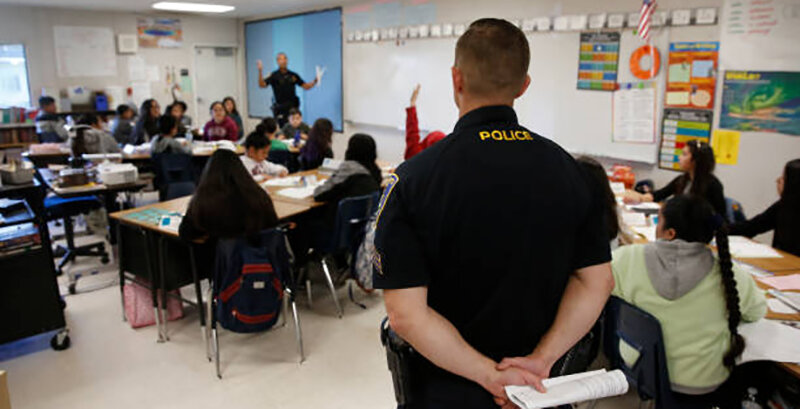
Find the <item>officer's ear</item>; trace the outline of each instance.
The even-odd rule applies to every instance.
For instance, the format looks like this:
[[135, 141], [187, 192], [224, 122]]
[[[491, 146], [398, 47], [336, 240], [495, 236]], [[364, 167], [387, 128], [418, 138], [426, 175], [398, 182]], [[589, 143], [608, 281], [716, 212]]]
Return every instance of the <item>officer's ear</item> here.
[[531, 83], [531, 79], [530, 75], [526, 74], [525, 80], [517, 95], [516, 94], [515, 99], [521, 97], [527, 90]]
[[451, 67], [451, 72], [452, 78], [454, 91], [457, 93], [463, 93], [464, 84], [463, 79], [463, 74], [460, 69], [455, 66]]

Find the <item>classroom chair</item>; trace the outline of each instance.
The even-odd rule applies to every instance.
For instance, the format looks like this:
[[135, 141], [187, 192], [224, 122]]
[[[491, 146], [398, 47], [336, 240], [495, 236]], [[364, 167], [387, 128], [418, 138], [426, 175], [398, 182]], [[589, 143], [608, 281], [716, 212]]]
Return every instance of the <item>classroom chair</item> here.
[[295, 329], [295, 335], [298, 345], [299, 363], [304, 362], [305, 358], [299, 314], [296, 304], [294, 279], [291, 269], [293, 262], [293, 255], [286, 236], [286, 227], [280, 227], [263, 231], [255, 238], [220, 239], [217, 244], [216, 256], [217, 264], [206, 304], [206, 313], [209, 320], [211, 347], [214, 352], [206, 350], [210, 360], [213, 355], [217, 377], [221, 379], [219, 338], [217, 333], [218, 313], [218, 298], [223, 289], [221, 287], [221, 274], [226, 273], [219, 267], [228, 264], [234, 264], [237, 257], [241, 260], [242, 254], [245, 249], [251, 249], [255, 253], [268, 260], [281, 281], [283, 293], [283, 322], [281, 326], [286, 325], [288, 310], [290, 306]]
[[[660, 322], [649, 313], [613, 295], [606, 304], [603, 333], [603, 348], [612, 368], [622, 370], [629, 382], [631, 387], [636, 389], [639, 396], [643, 401], [655, 400], [655, 409], [706, 409], [703, 405], [693, 406], [677, 402], [671, 388]], [[623, 355], [623, 350], [627, 350], [628, 359], [634, 358], [633, 362], [627, 362]]]
[[195, 184], [193, 172], [193, 164], [191, 155], [180, 153], [160, 153], [152, 156], [153, 164], [155, 169], [156, 177], [154, 182], [159, 192], [159, 200], [164, 201], [183, 196], [191, 195], [194, 191]]
[[300, 167], [295, 155], [287, 150], [270, 150], [267, 160], [272, 163], [279, 164], [284, 166], [288, 169], [291, 174], [298, 171]]
[[734, 199], [730, 198], [725, 198], [726, 204], [726, 217], [728, 222], [732, 224], [746, 221], [747, 219], [744, 212], [743, 207], [740, 202]]
[[[75, 235], [72, 218], [100, 208], [104, 205], [96, 196], [83, 196], [67, 198], [63, 198], [56, 196], [52, 196], [45, 199], [44, 204], [47, 221], [63, 220], [65, 238], [67, 246], [58, 246], [63, 255], [57, 267], [58, 274], [61, 275], [66, 264], [75, 260], [77, 256], [100, 257], [103, 264], [107, 264], [110, 260], [103, 241], [80, 246], [76, 246], [74, 241]], [[71, 294], [75, 294], [77, 281], [79, 276], [71, 271], [68, 275], [68, 289]]]
[[[350, 274], [355, 274], [352, 270], [353, 262], [357, 249], [364, 237], [366, 225], [372, 215], [376, 210], [380, 196], [378, 192], [369, 195], [347, 198], [339, 201], [333, 234], [326, 248], [315, 249], [320, 257], [323, 272], [335, 304], [339, 318], [343, 317], [343, 309], [337, 296], [328, 261], [328, 257], [344, 253], [348, 260]], [[306, 288], [309, 304], [313, 304], [310, 278], [306, 276]], [[349, 282], [351, 300], [355, 302], [352, 296], [352, 282]]]

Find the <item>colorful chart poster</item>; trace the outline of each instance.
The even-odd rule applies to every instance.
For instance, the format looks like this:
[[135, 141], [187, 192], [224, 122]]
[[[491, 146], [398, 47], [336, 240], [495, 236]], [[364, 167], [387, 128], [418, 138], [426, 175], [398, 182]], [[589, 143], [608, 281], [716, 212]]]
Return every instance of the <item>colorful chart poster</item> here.
[[713, 116], [713, 111], [685, 109], [674, 109], [666, 108], [664, 112], [662, 132], [662, 140], [659, 157], [659, 167], [664, 169], [679, 170], [679, 158], [685, 145], [688, 141], [697, 139], [707, 143], [710, 141]]
[[577, 88], [587, 90], [615, 91], [617, 84], [617, 76], [620, 36], [620, 32], [593, 32], [591, 33], [581, 33], [580, 38], [579, 66]]
[[720, 128], [748, 131], [774, 132], [795, 135], [800, 135], [800, 72], [766, 72], [744, 71], [726, 71], [724, 77]]
[[713, 109], [716, 77], [718, 62], [719, 42], [679, 42], [670, 44], [668, 67], [667, 87], [665, 95], [665, 103], [666, 107], [681, 108]]
[[180, 19], [168, 18], [147, 18], [141, 17], [137, 19], [137, 30], [139, 47], [148, 48], [178, 48], [182, 46], [182, 31]]

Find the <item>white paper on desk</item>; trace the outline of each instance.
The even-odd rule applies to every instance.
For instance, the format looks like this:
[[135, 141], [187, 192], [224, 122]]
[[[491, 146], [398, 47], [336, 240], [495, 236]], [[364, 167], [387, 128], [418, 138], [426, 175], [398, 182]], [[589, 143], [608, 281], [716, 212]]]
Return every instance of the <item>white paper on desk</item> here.
[[657, 240], [656, 234], [657, 226], [631, 226], [632, 230], [641, 235], [649, 242], [653, 242]]
[[800, 363], [800, 330], [769, 320], [763, 319], [753, 323], [746, 323], [739, 326], [739, 333], [744, 337], [746, 342], [744, 352], [737, 361], [737, 364], [755, 361], [769, 361], [795, 363]]
[[751, 265], [734, 260], [733, 263], [736, 268], [740, 269], [749, 273], [755, 277], [769, 277], [774, 274], [768, 272], [764, 270]]
[[776, 298], [768, 298], [767, 301], [768, 309], [774, 313], [781, 314], [795, 314], [798, 312], [791, 307], [787, 305], [782, 301]]
[[631, 205], [629, 209], [641, 211], [652, 210], [659, 210], [661, 206], [659, 203], [651, 202], [644, 202], [639, 204]]
[[283, 189], [277, 192], [277, 194], [287, 197], [295, 199], [305, 199], [313, 196], [314, 191], [317, 186], [311, 185], [303, 187], [296, 187]]
[[631, 212], [621, 212], [622, 216], [623, 223], [631, 227], [638, 226], [647, 226], [647, 221], [646, 217], [643, 213]]
[[294, 186], [298, 185], [301, 181], [301, 176], [290, 176], [288, 177], [276, 178], [268, 180], [264, 183], [265, 186], [280, 187], [287, 187]]
[[741, 236], [730, 236], [729, 241], [730, 252], [734, 257], [741, 258], [780, 258], [783, 256], [770, 246], [756, 242]]
[[570, 378], [566, 379], [553, 378], [543, 381], [547, 389], [547, 393], [541, 393], [529, 386], [507, 386], [505, 390], [510, 399], [519, 407], [525, 409], [534, 409], [550, 407], [625, 394], [628, 389], [628, 382], [623, 373], [619, 370], [608, 372], [600, 370], [581, 374], [571, 375], [563, 378]]

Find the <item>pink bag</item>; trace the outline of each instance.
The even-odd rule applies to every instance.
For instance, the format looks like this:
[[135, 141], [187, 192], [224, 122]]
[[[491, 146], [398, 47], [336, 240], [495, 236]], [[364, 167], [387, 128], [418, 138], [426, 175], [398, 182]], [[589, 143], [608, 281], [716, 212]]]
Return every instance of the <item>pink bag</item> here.
[[[152, 299], [150, 290], [135, 283], [126, 283], [124, 286], [124, 293], [125, 315], [127, 320], [133, 328], [139, 328], [155, 324], [155, 319]], [[172, 297], [167, 297], [167, 317], [169, 321], [174, 321], [183, 317], [183, 309], [182, 302]], [[179, 293], [177, 290], [170, 293], [178, 295]]]

